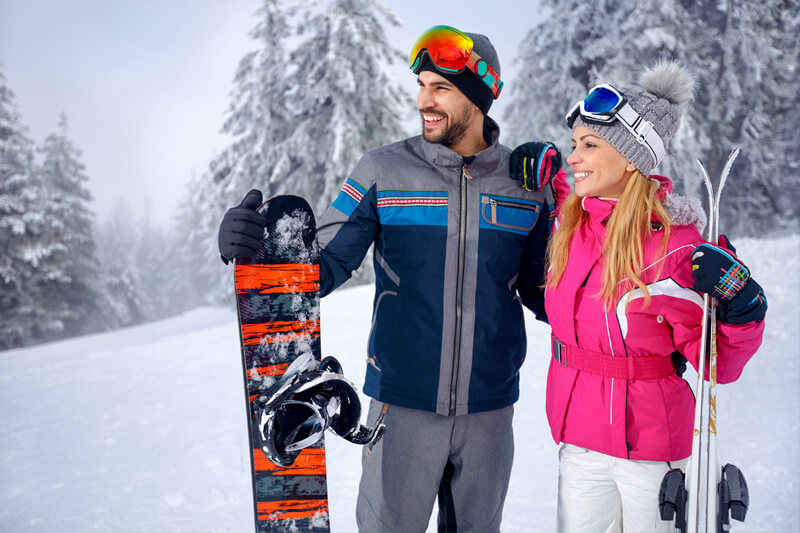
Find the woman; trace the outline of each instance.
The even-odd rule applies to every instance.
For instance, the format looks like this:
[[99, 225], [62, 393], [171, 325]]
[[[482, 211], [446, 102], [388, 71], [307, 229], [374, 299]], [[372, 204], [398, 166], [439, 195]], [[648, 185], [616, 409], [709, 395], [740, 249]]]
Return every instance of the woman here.
[[[651, 174], [678, 127], [681, 104], [692, 98], [692, 78], [675, 63], [662, 63], [642, 74], [639, 84], [621, 88], [602, 85], [573, 107], [566, 120], [573, 131], [573, 149], [567, 161], [575, 176], [574, 190], [558, 207], [557, 227], [549, 243], [545, 306], [553, 335], [553, 352], [547, 380], [547, 414], [554, 440], [563, 444], [559, 452], [558, 531], [612, 532], [672, 531], [672, 524], [658, 517], [658, 492], [663, 475], [673, 467], [685, 468], [691, 447], [695, 398], [687, 382], [677, 375], [671, 359], [682, 360], [681, 353], [697, 368], [701, 334], [702, 292], [718, 297], [718, 383], [735, 381], [761, 341], [767, 304], [760, 287], [731, 251], [706, 243], [692, 222], [705, 219], [698, 201], [672, 197], [670, 179]], [[512, 161], [520, 159], [520, 150], [534, 156], [538, 146], [520, 146]]]

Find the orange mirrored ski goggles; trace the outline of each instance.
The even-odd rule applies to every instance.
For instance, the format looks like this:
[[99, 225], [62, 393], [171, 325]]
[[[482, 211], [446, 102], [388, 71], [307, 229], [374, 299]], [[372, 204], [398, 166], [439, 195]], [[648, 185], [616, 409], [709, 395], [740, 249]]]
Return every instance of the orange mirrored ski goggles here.
[[436, 69], [448, 74], [459, 73], [468, 69], [480, 78], [491, 90], [496, 100], [499, 96], [504, 84], [495, 70], [483, 59], [473, 51], [473, 41], [469, 36], [453, 27], [445, 26], [435, 26], [423, 33], [413, 46], [409, 60], [409, 65], [414, 73], [418, 73], [423, 63], [424, 53], [428, 56]]

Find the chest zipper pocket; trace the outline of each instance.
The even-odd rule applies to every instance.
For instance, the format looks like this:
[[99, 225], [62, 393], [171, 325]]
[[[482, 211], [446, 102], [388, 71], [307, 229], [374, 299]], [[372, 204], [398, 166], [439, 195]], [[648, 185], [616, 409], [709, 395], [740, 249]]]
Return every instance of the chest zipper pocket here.
[[481, 195], [481, 216], [484, 221], [490, 225], [517, 231], [528, 232], [535, 226], [541, 207], [539, 203], [525, 203], [517, 201], [506, 200], [494, 198], [487, 195]]

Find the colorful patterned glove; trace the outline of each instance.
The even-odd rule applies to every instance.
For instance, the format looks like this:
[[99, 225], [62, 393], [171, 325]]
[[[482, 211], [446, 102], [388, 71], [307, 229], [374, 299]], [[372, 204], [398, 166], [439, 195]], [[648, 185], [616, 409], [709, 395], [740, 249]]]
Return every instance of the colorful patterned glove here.
[[[766, 297], [760, 285], [751, 278], [749, 270], [731, 253], [720, 247], [705, 243], [696, 247], [692, 255], [693, 287], [697, 291], [707, 293], [719, 301], [718, 316], [721, 322], [732, 324], [744, 324], [749, 322], [763, 320], [767, 307]], [[723, 235], [719, 241], [731, 249], [732, 247]]]
[[726, 303], [733, 299], [746, 284], [750, 278], [749, 270], [731, 254], [722, 248], [709, 244], [701, 244], [695, 248], [692, 255], [693, 287], [697, 291], [707, 293], [722, 303]]

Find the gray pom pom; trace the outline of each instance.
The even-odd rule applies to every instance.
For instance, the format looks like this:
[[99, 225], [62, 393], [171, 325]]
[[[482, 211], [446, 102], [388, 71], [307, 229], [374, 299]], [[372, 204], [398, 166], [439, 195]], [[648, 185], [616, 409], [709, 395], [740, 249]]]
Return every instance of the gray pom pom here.
[[648, 92], [658, 97], [663, 98], [674, 104], [679, 104], [692, 100], [694, 92], [694, 78], [681, 65], [673, 61], [661, 60], [654, 66], [646, 69], [639, 77], [639, 85]]

